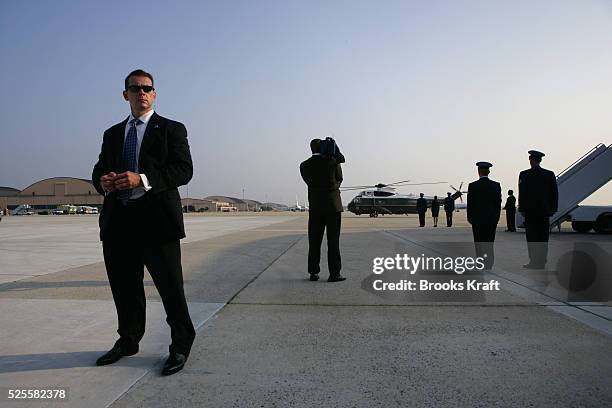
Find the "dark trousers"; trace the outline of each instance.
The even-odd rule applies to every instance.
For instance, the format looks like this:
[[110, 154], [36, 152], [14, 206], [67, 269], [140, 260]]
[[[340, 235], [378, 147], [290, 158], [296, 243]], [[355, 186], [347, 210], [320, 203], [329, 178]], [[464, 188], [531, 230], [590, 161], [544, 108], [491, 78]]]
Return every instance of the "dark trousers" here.
[[516, 223], [515, 225], [516, 219], [516, 210], [506, 210], [506, 212], [507, 230], [510, 231], [515, 232], [516, 230]]
[[130, 209], [129, 205], [118, 209], [115, 220], [124, 222], [124, 233], [120, 235], [116, 234], [103, 242], [104, 259], [118, 318], [118, 331], [120, 338], [116, 343], [129, 346], [138, 344], [145, 332], [146, 299], [143, 283], [145, 265], [149, 272], [160, 296], [167, 316], [166, 320], [170, 327], [172, 343], [169, 352], [177, 352], [188, 356], [195, 337], [195, 330], [190, 317], [183, 287], [180, 243], [178, 239], [167, 242], [151, 242], [139, 234], [137, 228], [130, 228], [139, 224], [137, 209]]
[[453, 211], [445, 211], [446, 215], [447, 227], [451, 227], [452, 225]]
[[476, 252], [476, 256], [484, 258], [485, 269], [491, 269], [494, 264], [494, 243], [497, 224], [473, 224], [472, 229]]
[[426, 213], [424, 212], [420, 212], [418, 213], [419, 217], [419, 225], [420, 227], [424, 227], [425, 225], [425, 217]]
[[331, 276], [340, 274], [341, 266], [341, 260], [339, 244], [341, 225], [341, 212], [328, 213], [324, 214], [317, 214], [309, 212], [308, 229], [309, 242], [308, 261], [308, 273], [317, 275], [320, 271], [320, 250], [325, 230], [327, 228], [328, 262], [328, 267]]
[[550, 227], [548, 216], [531, 216], [525, 215], [525, 222], [526, 238], [527, 240], [530, 263], [541, 266], [545, 265], [547, 261], [548, 246]]

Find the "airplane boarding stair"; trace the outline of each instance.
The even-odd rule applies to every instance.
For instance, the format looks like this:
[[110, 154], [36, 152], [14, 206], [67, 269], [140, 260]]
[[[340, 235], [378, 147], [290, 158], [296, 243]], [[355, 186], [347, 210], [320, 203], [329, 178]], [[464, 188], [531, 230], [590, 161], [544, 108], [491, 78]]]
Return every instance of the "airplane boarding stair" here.
[[578, 207], [578, 204], [602, 187], [612, 179], [612, 145], [607, 146], [603, 144], [599, 144], [592, 149], [567, 168], [557, 175], [557, 181], [559, 196], [558, 211], [551, 217], [550, 222], [551, 227], [557, 225], [566, 220], [570, 213]]

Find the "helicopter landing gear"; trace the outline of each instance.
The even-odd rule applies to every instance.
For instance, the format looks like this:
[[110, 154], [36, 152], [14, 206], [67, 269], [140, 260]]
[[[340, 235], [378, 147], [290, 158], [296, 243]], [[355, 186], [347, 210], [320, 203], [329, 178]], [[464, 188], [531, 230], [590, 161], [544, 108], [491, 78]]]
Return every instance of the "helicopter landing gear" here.
[[379, 217], [378, 216], [378, 212], [375, 211], [375, 212], [370, 213], [370, 217], [373, 218]]

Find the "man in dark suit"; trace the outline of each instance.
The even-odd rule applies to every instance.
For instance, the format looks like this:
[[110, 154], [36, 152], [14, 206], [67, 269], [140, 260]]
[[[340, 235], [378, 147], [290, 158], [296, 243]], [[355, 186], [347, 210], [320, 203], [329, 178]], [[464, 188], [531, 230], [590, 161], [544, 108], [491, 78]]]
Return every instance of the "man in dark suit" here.
[[[308, 188], [309, 211], [308, 230], [309, 243], [308, 260], [308, 270], [311, 281], [318, 281], [320, 269], [320, 249], [325, 229], [327, 229], [329, 282], [337, 282], [347, 279], [340, 274], [341, 268], [341, 260], [339, 242], [341, 223], [341, 214], [343, 210], [339, 189], [343, 179], [340, 163], [344, 163], [345, 159], [331, 138], [324, 141], [313, 139], [310, 143], [312, 156], [300, 164], [300, 173]], [[322, 143], [325, 148], [322, 155]], [[333, 142], [333, 146], [329, 145]]]
[[477, 257], [484, 257], [485, 269], [492, 269], [494, 262], [494, 243], [497, 224], [499, 220], [501, 209], [501, 188], [500, 184], [488, 178], [492, 164], [487, 162], [479, 162], [475, 164], [478, 168], [479, 180], [470, 183], [468, 188], [467, 205], [467, 218], [472, 227]]
[[444, 209], [446, 214], [447, 226], [447, 227], [451, 227], [452, 225], [452, 221], [453, 213], [455, 209], [454, 199], [451, 197], [451, 193], [447, 191], [447, 196], [444, 200]]
[[513, 190], [508, 190], [508, 195], [507, 200], [503, 208], [506, 212], [506, 216], [507, 226], [506, 232], [516, 232], [516, 199], [513, 194]]
[[519, 176], [519, 210], [524, 216], [530, 262], [523, 267], [530, 269], [543, 269], [547, 261], [548, 244], [550, 227], [549, 218], [557, 211], [558, 203], [558, 189], [555, 175], [552, 171], [541, 168], [540, 164], [544, 153], [534, 150], [529, 150], [530, 169], [522, 171]]
[[419, 226], [424, 228], [425, 224], [425, 215], [427, 211], [427, 201], [424, 197], [424, 193], [420, 193], [420, 197], [416, 202], [416, 207], [419, 218]]
[[192, 177], [193, 169], [185, 125], [157, 115], [153, 110], [156, 95], [151, 74], [137, 69], [125, 78], [124, 99], [129, 102], [131, 113], [128, 118], [105, 131], [100, 155], [91, 175], [96, 190], [105, 197], [99, 220], [105, 265], [118, 316], [118, 339], [112, 349], [97, 360], [98, 365], [112, 364], [125, 356], [136, 354], [145, 330], [145, 296], [143, 284], [144, 265], [149, 272], [161, 297], [171, 331], [172, 343], [169, 348], [170, 354], [162, 370], [163, 375], [174, 374], [183, 368], [195, 337], [195, 331], [189, 313], [184, 293], [181, 262], [180, 239], [185, 237], [181, 201], [177, 187], [187, 184]]

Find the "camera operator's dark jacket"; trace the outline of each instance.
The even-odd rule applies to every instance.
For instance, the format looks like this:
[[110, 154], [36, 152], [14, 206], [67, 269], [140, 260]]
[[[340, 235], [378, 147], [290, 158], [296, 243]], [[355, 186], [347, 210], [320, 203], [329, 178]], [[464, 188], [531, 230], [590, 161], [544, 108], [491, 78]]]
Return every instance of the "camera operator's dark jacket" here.
[[309, 212], [321, 214], [339, 212], [343, 211], [339, 188], [343, 180], [342, 172], [340, 164], [346, 162], [344, 157], [340, 152], [336, 156], [332, 157], [328, 156], [314, 155], [300, 164], [300, 170], [301, 176], [308, 186]]

